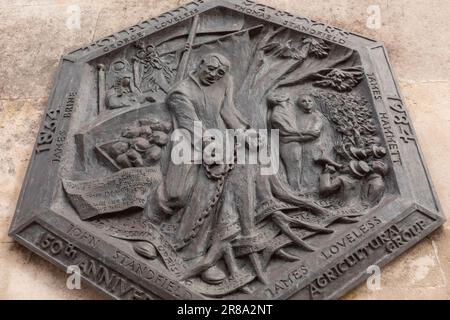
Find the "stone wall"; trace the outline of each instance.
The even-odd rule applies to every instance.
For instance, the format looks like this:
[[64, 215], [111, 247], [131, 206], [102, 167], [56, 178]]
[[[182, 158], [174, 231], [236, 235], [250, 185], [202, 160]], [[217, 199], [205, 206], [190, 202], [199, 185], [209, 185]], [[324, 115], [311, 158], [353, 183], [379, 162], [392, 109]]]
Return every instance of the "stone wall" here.
[[[0, 299], [102, 299], [100, 295], [85, 286], [80, 290], [67, 290], [65, 273], [24, 248], [12, 242], [7, 233], [24, 177], [42, 115], [45, 109], [60, 56], [94, 40], [176, 7], [187, 1], [173, 0], [158, 1], [152, 0], [15, 0], [0, 1], [0, 133]], [[450, 23], [450, 8], [447, 0], [260, 0], [260, 2], [383, 41], [387, 48], [414, 124], [439, 197], [445, 212], [450, 212], [450, 182], [444, 175], [450, 171]], [[371, 292], [364, 284], [348, 295], [346, 299], [450, 299], [450, 228], [448, 224], [382, 270], [381, 290]], [[376, 4], [381, 12], [381, 27], [367, 22], [377, 9]], [[70, 18], [80, 9], [80, 29]]]

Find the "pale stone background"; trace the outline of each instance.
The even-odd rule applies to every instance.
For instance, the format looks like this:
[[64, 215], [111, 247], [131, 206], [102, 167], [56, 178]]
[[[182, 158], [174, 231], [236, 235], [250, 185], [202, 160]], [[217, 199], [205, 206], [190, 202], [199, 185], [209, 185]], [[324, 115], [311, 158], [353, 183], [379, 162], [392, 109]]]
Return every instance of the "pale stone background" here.
[[[47, 262], [11, 241], [7, 233], [41, 119], [44, 112], [59, 58], [63, 54], [99, 38], [176, 7], [187, 0], [95, 0], [0, 0], [0, 248], [0, 299], [98, 299], [103, 298], [89, 288], [71, 291], [65, 287], [66, 275]], [[445, 212], [450, 213], [450, 184], [447, 176], [450, 172], [450, 36], [450, 6], [447, 0], [259, 0], [266, 4], [374, 38], [384, 42], [388, 50], [422, 147], [436, 188]], [[384, 269], [382, 275], [381, 291], [369, 291], [364, 284], [347, 296], [348, 299], [450, 299], [450, 228], [448, 224]], [[377, 31], [367, 28], [368, 10], [369, 5], [380, 5], [382, 26]], [[71, 16], [67, 8], [72, 5], [78, 5], [81, 10], [81, 29], [68, 29], [66, 22]]]

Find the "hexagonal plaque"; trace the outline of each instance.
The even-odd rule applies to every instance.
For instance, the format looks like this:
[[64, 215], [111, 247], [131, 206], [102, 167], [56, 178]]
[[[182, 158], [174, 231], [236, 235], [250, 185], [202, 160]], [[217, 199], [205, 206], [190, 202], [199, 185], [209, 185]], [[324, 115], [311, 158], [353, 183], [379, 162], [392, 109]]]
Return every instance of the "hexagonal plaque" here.
[[72, 52], [62, 58], [11, 228], [11, 237], [60, 267], [78, 266], [84, 280], [110, 297], [118, 299], [331, 299], [340, 297], [368, 277], [367, 268], [373, 265], [382, 266], [414, 245], [441, 225], [444, 219], [383, 45], [373, 40], [247, 0], [206, 1], [196, 0], [168, 13], [152, 18]]

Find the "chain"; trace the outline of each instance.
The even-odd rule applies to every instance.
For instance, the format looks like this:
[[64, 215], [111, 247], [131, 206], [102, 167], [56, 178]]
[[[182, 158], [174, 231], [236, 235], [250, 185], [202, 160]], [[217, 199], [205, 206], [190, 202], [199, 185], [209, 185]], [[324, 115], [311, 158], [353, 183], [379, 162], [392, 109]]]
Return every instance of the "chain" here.
[[221, 173], [217, 174], [211, 171], [210, 165], [203, 163], [207, 177], [212, 180], [216, 180], [215, 193], [209, 201], [207, 206], [202, 212], [199, 218], [195, 221], [191, 231], [183, 240], [183, 244], [179, 247], [182, 247], [191, 240], [197, 236], [199, 231], [201, 227], [204, 223], [206, 219], [216, 207], [216, 206], [219, 201], [224, 188], [225, 180], [229, 173], [234, 169], [237, 158], [236, 147], [234, 150], [234, 163], [226, 165], [226, 169]]

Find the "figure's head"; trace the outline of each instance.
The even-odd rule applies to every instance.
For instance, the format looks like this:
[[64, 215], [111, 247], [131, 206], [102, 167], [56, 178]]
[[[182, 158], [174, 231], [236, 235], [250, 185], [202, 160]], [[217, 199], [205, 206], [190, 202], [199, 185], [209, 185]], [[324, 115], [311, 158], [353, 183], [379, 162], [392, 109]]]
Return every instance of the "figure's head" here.
[[123, 78], [122, 76], [121, 82], [121, 86], [124, 87], [128, 87], [130, 85], [131, 81], [130, 77], [126, 76], [124, 76]]
[[312, 95], [308, 94], [303, 94], [299, 96], [298, 103], [299, 107], [306, 113], [312, 113], [316, 107], [316, 103], [315, 99]]
[[278, 106], [284, 107], [286, 103], [288, 103], [290, 100], [289, 96], [282, 94], [274, 93], [267, 96], [268, 107], [271, 108]]
[[209, 86], [220, 80], [222, 78], [227, 74], [229, 70], [231, 65], [228, 59], [221, 55], [213, 53], [214, 54], [209, 54], [204, 57], [198, 69], [197, 75], [202, 85]]

